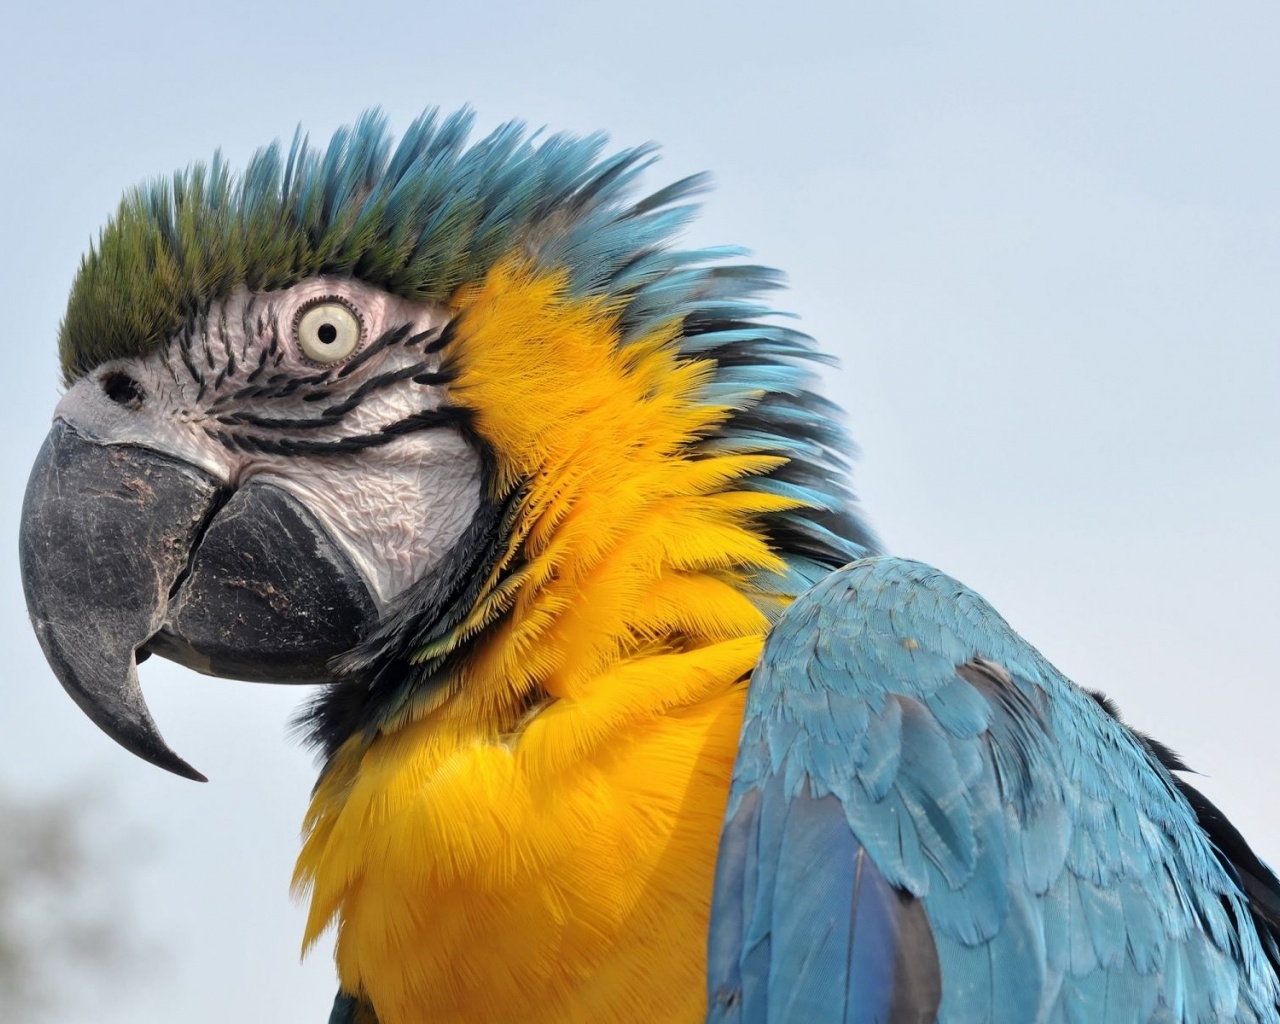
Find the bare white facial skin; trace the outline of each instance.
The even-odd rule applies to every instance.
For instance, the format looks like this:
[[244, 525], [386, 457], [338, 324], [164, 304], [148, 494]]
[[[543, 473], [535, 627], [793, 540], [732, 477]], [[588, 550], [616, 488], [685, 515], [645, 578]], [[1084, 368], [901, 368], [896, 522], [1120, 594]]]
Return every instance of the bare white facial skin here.
[[[315, 514], [360, 570], [381, 611], [397, 594], [440, 563], [478, 511], [482, 482], [479, 456], [456, 428], [445, 425], [385, 434], [384, 430], [419, 414], [441, 408], [446, 387], [429, 379], [440, 358], [423, 351], [449, 318], [446, 310], [414, 304], [352, 279], [319, 277], [278, 292], [252, 294], [243, 287], [149, 357], [109, 361], [75, 383], [59, 403], [54, 416], [103, 442], [141, 445], [192, 463], [233, 488], [253, 478], [290, 492]], [[309, 358], [295, 335], [295, 325], [307, 311], [325, 299], [337, 299], [356, 313], [361, 325], [359, 346], [348, 358], [328, 366]], [[346, 439], [355, 446], [372, 434], [384, 442], [341, 453], [326, 446]], [[370, 353], [378, 340], [401, 326], [407, 327], [398, 340]]]

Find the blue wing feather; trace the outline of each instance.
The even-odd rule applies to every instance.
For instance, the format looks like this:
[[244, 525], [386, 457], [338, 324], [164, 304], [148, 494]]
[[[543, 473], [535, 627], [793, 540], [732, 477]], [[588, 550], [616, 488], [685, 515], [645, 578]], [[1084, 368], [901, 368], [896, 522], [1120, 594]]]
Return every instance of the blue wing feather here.
[[[934, 1019], [940, 996], [936, 955], [922, 908], [888, 884], [850, 831], [842, 805], [833, 795], [788, 797], [784, 780], [776, 774], [764, 790], [747, 793], [726, 830], [719, 876], [743, 897], [719, 910], [712, 936], [712, 958], [727, 965], [729, 974], [712, 994], [710, 1019], [723, 1024], [762, 1024], [767, 1021], [841, 1021], [850, 1024], [923, 1024]], [[796, 950], [795, 956], [774, 957], [774, 949]], [[862, 995], [855, 1005], [846, 998], [851, 988]]]
[[940, 1022], [1276, 1021], [1280, 989], [1255, 922], [1260, 901], [1245, 895], [1236, 872], [1206, 831], [1154, 744], [1131, 732], [1096, 699], [1061, 676], [978, 596], [929, 566], [875, 557], [834, 572], [794, 603], [773, 631], [752, 681], [716, 878], [709, 950], [710, 1022]]

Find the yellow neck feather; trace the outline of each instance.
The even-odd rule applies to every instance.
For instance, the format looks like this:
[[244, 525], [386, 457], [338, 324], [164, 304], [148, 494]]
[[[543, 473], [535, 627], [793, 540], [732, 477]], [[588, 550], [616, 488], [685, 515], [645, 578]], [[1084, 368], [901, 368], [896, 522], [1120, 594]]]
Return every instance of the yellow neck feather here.
[[457, 297], [455, 401], [473, 409], [477, 429], [496, 454], [495, 491], [524, 488], [508, 554], [467, 624], [478, 636], [464, 666], [436, 702], [412, 707], [370, 743], [356, 737], [340, 750], [314, 795], [295, 881], [312, 896], [307, 943], [337, 919], [339, 972], [345, 989], [368, 994], [383, 1024], [457, 1021], [695, 1021], [704, 1013], [704, 947], [715, 853], [736, 746], [746, 677], [757, 659], [775, 599], [749, 589], [753, 573], [783, 568], [757, 526], [756, 517], [797, 503], [736, 486], [747, 476], [774, 468], [777, 458], [755, 455], [695, 456], [690, 447], [730, 412], [700, 399], [713, 367], [676, 356], [674, 326], [620, 347], [615, 311], [601, 301], [568, 298], [561, 277], [537, 276], [512, 259]]

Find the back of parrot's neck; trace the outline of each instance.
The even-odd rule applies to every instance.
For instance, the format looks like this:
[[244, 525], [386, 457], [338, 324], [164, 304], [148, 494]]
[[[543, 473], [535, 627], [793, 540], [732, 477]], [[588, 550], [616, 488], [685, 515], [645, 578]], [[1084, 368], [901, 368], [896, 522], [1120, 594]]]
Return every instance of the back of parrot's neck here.
[[712, 368], [672, 352], [669, 334], [637, 339], [621, 349], [599, 304], [562, 299], [561, 285], [499, 268], [478, 292], [460, 298], [457, 400], [469, 406], [497, 458], [496, 487], [520, 481], [523, 488], [503, 578], [486, 592], [490, 616], [442, 700], [401, 715], [370, 742], [362, 734], [338, 749], [314, 794], [296, 884], [312, 894], [307, 943], [336, 919], [338, 967], [344, 989], [368, 997], [383, 1024], [419, 1024], [426, 1020], [554, 1022], [698, 1021], [705, 1012], [705, 946], [715, 860], [749, 673], [757, 660], [777, 597], [762, 595], [751, 581], [786, 568], [757, 525], [758, 517], [796, 504], [741, 484], [779, 464], [777, 457], [737, 454], [685, 456], [686, 446], [727, 414], [697, 398]]

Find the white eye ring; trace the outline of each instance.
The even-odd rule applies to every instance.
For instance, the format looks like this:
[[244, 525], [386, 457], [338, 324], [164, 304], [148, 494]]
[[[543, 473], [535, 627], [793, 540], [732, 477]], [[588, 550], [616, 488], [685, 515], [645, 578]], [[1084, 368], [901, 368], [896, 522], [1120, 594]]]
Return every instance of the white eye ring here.
[[327, 298], [304, 308], [297, 317], [294, 333], [301, 350], [308, 359], [321, 364], [333, 364], [349, 357], [360, 345], [362, 332], [361, 323], [355, 312], [344, 302]]

